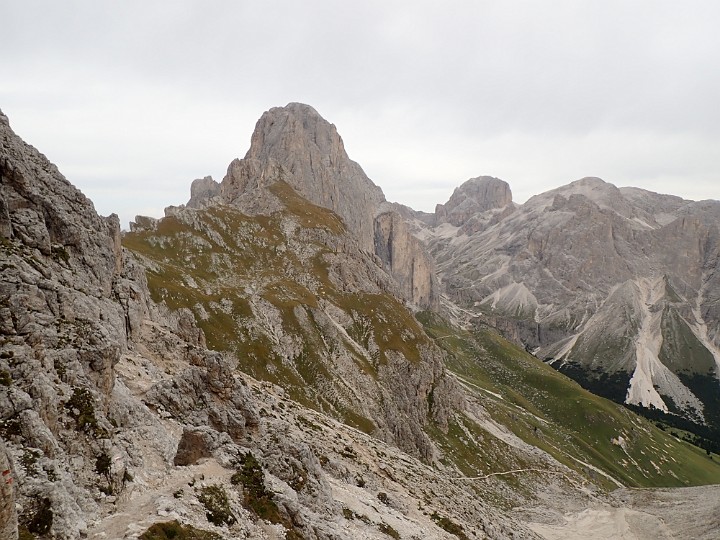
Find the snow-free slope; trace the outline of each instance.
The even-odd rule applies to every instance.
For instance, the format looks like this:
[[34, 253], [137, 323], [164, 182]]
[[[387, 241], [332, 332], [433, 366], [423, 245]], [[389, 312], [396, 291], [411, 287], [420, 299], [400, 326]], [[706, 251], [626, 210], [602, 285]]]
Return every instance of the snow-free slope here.
[[[507, 336], [592, 390], [620, 402], [658, 409], [696, 424], [700, 430], [720, 430], [720, 386], [720, 203], [716, 201], [695, 202], [633, 188], [618, 188], [598, 178], [586, 178], [531, 198], [523, 206], [505, 202], [504, 210], [487, 209], [482, 200], [464, 207], [481, 209], [449, 224], [444, 212], [416, 222], [419, 234], [436, 260], [443, 288], [450, 300], [502, 331]], [[479, 193], [476, 179], [469, 181], [468, 196]]]

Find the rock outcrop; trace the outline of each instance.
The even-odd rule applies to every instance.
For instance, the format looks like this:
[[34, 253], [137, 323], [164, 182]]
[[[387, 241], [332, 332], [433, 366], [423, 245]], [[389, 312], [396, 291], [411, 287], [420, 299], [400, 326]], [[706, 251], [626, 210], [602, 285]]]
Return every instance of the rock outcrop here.
[[486, 176], [480, 176], [467, 181], [455, 189], [449, 200], [444, 204], [437, 204], [435, 211], [436, 225], [447, 222], [459, 228], [476, 214], [492, 210], [505, 208], [512, 204], [512, 195], [509, 184], [497, 178]]
[[251, 139], [251, 146], [243, 160], [233, 160], [221, 185], [223, 197], [230, 202], [247, 191], [269, 185], [279, 180], [285, 181], [300, 195], [313, 203], [331, 210], [343, 218], [349, 230], [355, 234], [362, 249], [372, 253], [373, 245], [373, 234], [372, 221], [376, 210], [384, 200], [383, 192], [366, 176], [361, 167], [347, 156], [343, 142], [335, 127], [324, 119], [310, 106], [298, 103], [292, 103], [285, 107], [274, 108], [261, 115]]
[[15, 477], [9, 456], [2, 438], [0, 438], [0, 538], [11, 540], [16, 540], [18, 537], [18, 531], [15, 490]]
[[[4, 216], [2, 250], [0, 370], [7, 380], [0, 390], [0, 435], [6, 439], [12, 460], [23, 467], [16, 467], [20, 525], [31, 533], [43, 535], [53, 532], [55, 538], [75, 538], [87, 527], [83, 514], [97, 508], [97, 502], [83, 489], [93, 482], [95, 458], [117, 451], [110, 436], [112, 431], [110, 402], [115, 389], [115, 366], [128, 347], [133, 329], [126, 301], [132, 301], [133, 286], [125, 278], [118, 217], [100, 218], [87, 198], [73, 186], [38, 151], [24, 143], [12, 132], [6, 118], [0, 115], [0, 198]], [[106, 473], [108, 483], [121, 479], [127, 463], [120, 457]]]
[[439, 289], [436, 278], [434, 265], [429, 257], [425, 254], [423, 246], [410, 232], [406, 221], [397, 212], [391, 211], [378, 215], [375, 219], [375, 253], [398, 283], [404, 297], [412, 299], [414, 303], [426, 307], [436, 307], [439, 303]]
[[187, 204], [187, 207], [192, 208], [200, 208], [209, 204], [213, 201], [213, 199], [220, 196], [221, 191], [220, 184], [213, 180], [212, 176], [207, 176], [203, 178], [194, 180], [191, 184], [191, 197]]

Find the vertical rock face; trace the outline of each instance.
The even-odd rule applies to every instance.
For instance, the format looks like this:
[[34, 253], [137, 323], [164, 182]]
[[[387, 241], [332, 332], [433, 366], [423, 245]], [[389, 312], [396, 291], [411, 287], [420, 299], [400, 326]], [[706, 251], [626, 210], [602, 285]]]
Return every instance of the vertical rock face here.
[[[33, 534], [76, 539], [85, 525], [79, 505], [92, 509], [92, 499], [83, 491], [94, 474], [92, 465], [97, 456], [110, 447], [109, 405], [115, 386], [115, 368], [133, 330], [125, 307], [135, 291], [125, 278], [118, 217], [99, 217], [90, 201], [64, 178], [45, 157], [14, 134], [5, 116], [0, 115], [0, 213], [2, 272], [0, 282], [0, 367], [5, 382], [0, 387], [0, 427], [12, 460], [16, 463], [16, 496], [22, 507], [18, 521]], [[66, 452], [69, 446], [80, 459], [73, 460]]]
[[[335, 127], [324, 119], [309, 105], [292, 103], [285, 107], [272, 109], [263, 114], [257, 124], [251, 140], [251, 146], [244, 159], [232, 161], [220, 186], [222, 199], [227, 203], [236, 203], [242, 196], [280, 181], [286, 182], [299, 194], [314, 204], [330, 209], [342, 218], [350, 232], [354, 233], [362, 250], [373, 254], [378, 247], [384, 254], [379, 254], [385, 268], [400, 284], [406, 299], [421, 307], [432, 307], [439, 296], [436, 289], [437, 285], [431, 271], [432, 261], [406, 227], [400, 225], [401, 216], [390, 217], [386, 214], [393, 211], [386, 204], [382, 190], [367, 177], [360, 166], [348, 157], [342, 140]], [[392, 250], [393, 258], [386, 256]]]
[[431, 261], [425, 254], [419, 241], [408, 232], [406, 222], [397, 212], [387, 212], [378, 215], [375, 221], [375, 252], [398, 283], [406, 298], [411, 298], [416, 305], [435, 307], [439, 301], [434, 267]]

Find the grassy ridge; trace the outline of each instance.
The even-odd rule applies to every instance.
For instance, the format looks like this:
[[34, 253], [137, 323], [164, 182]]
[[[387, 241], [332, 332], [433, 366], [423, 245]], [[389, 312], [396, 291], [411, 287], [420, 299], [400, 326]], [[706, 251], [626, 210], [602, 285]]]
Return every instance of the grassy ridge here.
[[[406, 307], [390, 294], [368, 293], [341, 286], [331, 274], [347, 263], [374, 265], [370, 260], [360, 263], [340, 219], [331, 211], [311, 204], [282, 182], [271, 185], [270, 191], [282, 201], [284, 209], [269, 216], [248, 216], [229, 206], [212, 207], [160, 220], [155, 227], [124, 234], [123, 245], [147, 260], [147, 280], [153, 300], [172, 309], [187, 308], [191, 310], [211, 349], [230, 352], [237, 358], [239, 369], [257, 378], [282, 385], [292, 398], [311, 408], [326, 412], [365, 432], [372, 432], [376, 426], [353, 406], [353, 391], [332, 369], [341, 350], [348, 352], [359, 370], [372, 384], [377, 382], [379, 369], [392, 353], [398, 353], [411, 362], [419, 362], [422, 347], [430, 344], [429, 338]], [[330, 304], [350, 317], [340, 340], [326, 330], [328, 316], [322, 312]]]

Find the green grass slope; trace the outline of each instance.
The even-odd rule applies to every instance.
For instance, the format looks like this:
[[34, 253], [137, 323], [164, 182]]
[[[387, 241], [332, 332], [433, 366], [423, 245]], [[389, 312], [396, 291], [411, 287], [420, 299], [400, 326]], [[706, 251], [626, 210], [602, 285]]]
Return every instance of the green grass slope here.
[[473, 331], [459, 330], [435, 314], [424, 312], [419, 317], [427, 332], [447, 353], [447, 366], [471, 393], [477, 396], [495, 421], [508, 427], [523, 440], [546, 451], [559, 461], [610, 488], [615, 484], [593, 468], [597, 468], [626, 486], [645, 487], [698, 485], [720, 483], [720, 457], [713, 456], [657, 428], [653, 423], [614, 403], [591, 393], [520, 348], [508, 342], [493, 330], [481, 327]]

